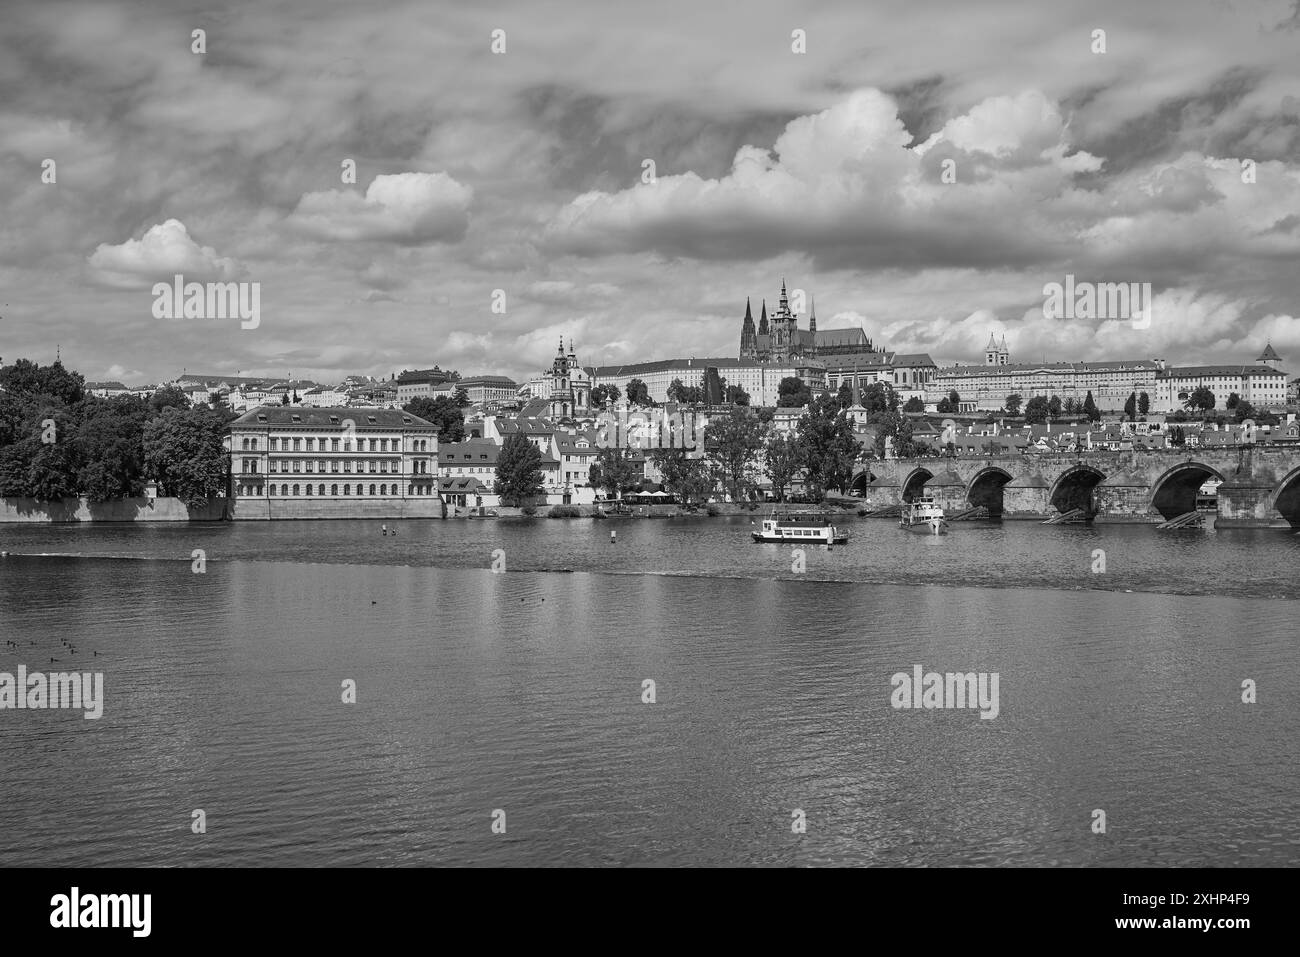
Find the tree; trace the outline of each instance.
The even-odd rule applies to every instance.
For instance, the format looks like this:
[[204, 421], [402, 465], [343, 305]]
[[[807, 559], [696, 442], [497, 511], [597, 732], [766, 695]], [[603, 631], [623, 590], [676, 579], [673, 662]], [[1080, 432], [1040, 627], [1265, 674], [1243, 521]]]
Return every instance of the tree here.
[[861, 405], [870, 413], [893, 413], [898, 410], [900, 403], [898, 395], [888, 383], [878, 382], [871, 383], [861, 394]]
[[494, 490], [499, 496], [502, 504], [509, 507], [531, 504], [531, 499], [543, 493], [543, 479], [540, 468], [541, 454], [536, 445], [517, 431], [506, 438], [498, 453]]
[[712, 486], [709, 464], [702, 457], [693, 457], [693, 453], [680, 448], [656, 448], [649, 453], [650, 458], [662, 475], [663, 484], [685, 504], [691, 504], [697, 499], [707, 497]]
[[1150, 398], [1148, 393], [1144, 391], [1139, 394], [1138, 403], [1138, 411], [1140, 415], [1145, 416], [1149, 413], [1150, 407]]
[[443, 396], [432, 398], [421, 396], [411, 400], [403, 407], [404, 411], [424, 419], [438, 427], [438, 441], [442, 444], [461, 441], [465, 438], [464, 417], [462, 409], [453, 397]]
[[796, 436], [778, 433], [770, 436], [764, 448], [764, 472], [771, 482], [778, 501], [784, 502], [786, 489], [802, 470], [804, 458], [803, 447]]
[[753, 467], [758, 453], [763, 447], [765, 428], [749, 410], [741, 406], [734, 406], [729, 415], [710, 421], [704, 431], [704, 442], [707, 458], [733, 502], [747, 500], [754, 488]]
[[1019, 415], [1023, 401], [1022, 397], [1018, 392], [1007, 396], [1004, 404], [1004, 408], [1007, 413], [1012, 416]]
[[[809, 489], [819, 502], [828, 488], [835, 487], [843, 491], [851, 480], [856, 461], [863, 448], [854, 435], [853, 423], [831, 397], [824, 397], [815, 402], [800, 419], [798, 432], [808, 476]], [[887, 413], [896, 417], [897, 413]]]
[[1239, 424], [1247, 419], [1252, 419], [1256, 417], [1256, 411], [1248, 401], [1240, 399], [1234, 411], [1234, 421]]
[[1213, 409], [1216, 404], [1215, 394], [1206, 386], [1200, 386], [1191, 392], [1185, 403], [1186, 407], [1193, 410], [1208, 411]]
[[914, 413], [921, 413], [925, 411], [925, 406], [923, 401], [919, 397], [913, 396], [907, 400], [903, 407], [903, 412]]
[[744, 406], [749, 406], [751, 402], [751, 396], [740, 385], [726, 385], [724, 391], [724, 402], [735, 405]]
[[1077, 401], [1074, 397], [1070, 397], [1065, 400], [1063, 408], [1065, 413], [1071, 415], [1075, 414], [1080, 411], [1079, 405]]
[[1123, 409], [1125, 416], [1132, 421], [1136, 421], [1137, 403], [1137, 397], [1136, 392], [1132, 392], [1126, 401]]
[[1059, 418], [1062, 414], [1063, 410], [1063, 405], [1059, 396], [1053, 395], [1048, 402], [1048, 414], [1050, 418], [1054, 420]]
[[1033, 396], [1027, 402], [1024, 409], [1024, 419], [1027, 424], [1041, 424], [1046, 422], [1048, 417], [1048, 400], [1043, 396]]
[[[192, 402], [183, 390], [174, 385], [169, 385], [154, 391], [148, 400], [149, 407], [153, 412], [161, 414], [166, 408], [190, 409]], [[283, 404], [287, 404], [287, 394], [284, 399]]]
[[1225, 408], [1229, 411], [1234, 411], [1241, 401], [1240, 395], [1233, 391], [1228, 397], [1225, 403]]
[[797, 408], [809, 405], [812, 400], [811, 390], [802, 380], [796, 377], [783, 377], [778, 386], [778, 405], [787, 408]]
[[848, 382], [842, 382], [836, 394], [836, 401], [839, 406], [846, 409], [852, 406], [854, 401], [852, 388]]
[[647, 386], [640, 378], [634, 378], [628, 383], [626, 393], [628, 401], [631, 405], [645, 407], [652, 407], [657, 404], [649, 395]]
[[59, 361], [45, 367], [26, 359], [20, 359], [11, 365], [0, 369], [0, 391], [34, 400], [43, 397], [64, 406], [73, 406], [84, 398], [84, 379], [80, 374], [66, 370]]
[[1185, 432], [1182, 426], [1177, 426], [1169, 433], [1169, 444], [1173, 446], [1184, 446], [1186, 442], [1186, 437]]
[[143, 436], [146, 471], [156, 478], [166, 494], [180, 499], [190, 508], [200, 507], [212, 498], [224, 496], [227, 490], [228, 468], [223, 446], [224, 426], [220, 416], [205, 408], [187, 409], [169, 407], [145, 425]]
[[616, 385], [598, 385], [591, 390], [590, 396], [590, 400], [592, 407], [601, 408], [608, 404], [617, 403], [622, 394]]
[[1092, 422], [1099, 421], [1102, 416], [1095, 402], [1091, 390], [1088, 390], [1084, 402], [1082, 410]]
[[282, 394], [281, 401], [281, 406], [287, 406], [291, 403], [287, 392]]
[[607, 498], [618, 498], [622, 489], [629, 487], [636, 483], [642, 473], [630, 459], [630, 451], [624, 448], [609, 447], [601, 449], [589, 471], [589, 481], [592, 486], [604, 490]]

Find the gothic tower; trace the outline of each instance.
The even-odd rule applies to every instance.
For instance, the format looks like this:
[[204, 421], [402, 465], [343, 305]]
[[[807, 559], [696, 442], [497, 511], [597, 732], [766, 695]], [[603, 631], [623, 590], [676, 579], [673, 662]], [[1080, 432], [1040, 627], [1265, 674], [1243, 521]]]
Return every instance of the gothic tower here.
[[998, 365], [998, 347], [993, 333], [991, 333], [989, 341], [986, 347], [986, 365]]
[[740, 344], [740, 358], [756, 359], [758, 354], [758, 344], [750, 302], [747, 296], [746, 310], [742, 325]]
[[810, 320], [809, 324], [810, 338], [810, 345], [809, 354], [813, 356], [817, 355], [816, 336], [817, 330], [815, 312], [815, 302], [810, 294]]

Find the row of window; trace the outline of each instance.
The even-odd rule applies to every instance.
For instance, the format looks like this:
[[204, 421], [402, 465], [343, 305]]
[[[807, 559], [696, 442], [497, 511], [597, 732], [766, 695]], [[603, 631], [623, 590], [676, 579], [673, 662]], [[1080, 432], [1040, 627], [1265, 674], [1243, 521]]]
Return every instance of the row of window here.
[[[346, 439], [306, 438], [282, 438], [271, 437], [269, 441], [269, 451], [286, 451], [402, 452], [401, 440], [397, 438]], [[413, 439], [410, 443], [410, 452], [430, 452], [428, 439]], [[241, 449], [245, 451], [257, 451], [259, 447], [259, 439], [255, 437], [241, 439]]]
[[[400, 460], [387, 460], [369, 461], [367, 470], [367, 462], [345, 460], [341, 461], [335, 460], [328, 462], [329, 469], [325, 460], [270, 460], [268, 469], [270, 473], [330, 472], [335, 473], [367, 472], [371, 473], [398, 474], [402, 472]], [[411, 462], [410, 474], [428, 474], [428, 460], [416, 460]], [[259, 460], [254, 459], [243, 459], [243, 473], [258, 473]]]
[[[264, 487], [267, 495], [274, 496], [327, 496], [326, 487], [323, 483], [317, 486], [307, 485], [270, 484]], [[401, 495], [398, 484], [370, 484], [368, 494], [373, 496]], [[262, 496], [264, 485], [253, 483], [246, 483], [239, 486], [238, 494], [242, 496]], [[411, 496], [430, 495], [434, 494], [432, 484], [412, 484], [406, 493]], [[343, 484], [341, 496], [353, 496], [352, 484]], [[340, 496], [340, 485], [331, 484], [327, 495]], [[355, 488], [355, 496], [366, 496], [366, 487], [358, 483]]]

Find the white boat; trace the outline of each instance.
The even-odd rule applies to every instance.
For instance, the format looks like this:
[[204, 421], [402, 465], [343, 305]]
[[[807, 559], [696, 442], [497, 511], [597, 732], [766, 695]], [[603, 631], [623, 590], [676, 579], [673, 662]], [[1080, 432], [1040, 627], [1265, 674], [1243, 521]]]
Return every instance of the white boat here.
[[937, 535], [947, 534], [949, 524], [945, 518], [943, 509], [935, 502], [932, 496], [925, 495], [909, 503], [904, 503], [900, 515], [899, 526], [909, 531]]
[[799, 512], [774, 512], [762, 521], [761, 529], [750, 533], [756, 542], [798, 542], [830, 545], [848, 543], [849, 530], [831, 524], [829, 513], [812, 511]]

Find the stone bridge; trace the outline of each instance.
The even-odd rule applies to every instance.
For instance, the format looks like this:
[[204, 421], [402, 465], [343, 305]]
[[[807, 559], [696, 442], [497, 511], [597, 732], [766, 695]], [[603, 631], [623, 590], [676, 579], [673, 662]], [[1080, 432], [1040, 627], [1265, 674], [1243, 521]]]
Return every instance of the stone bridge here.
[[993, 518], [1043, 520], [1082, 507], [1091, 521], [1157, 523], [1193, 511], [1198, 491], [1207, 480], [1219, 480], [1217, 527], [1300, 527], [1300, 448], [1248, 445], [1219, 448], [1108, 452], [1103, 451], [880, 460], [860, 465], [853, 484], [875, 508], [912, 500], [924, 489], [950, 514], [975, 506], [986, 506]]

